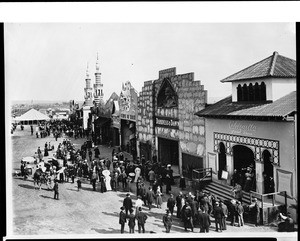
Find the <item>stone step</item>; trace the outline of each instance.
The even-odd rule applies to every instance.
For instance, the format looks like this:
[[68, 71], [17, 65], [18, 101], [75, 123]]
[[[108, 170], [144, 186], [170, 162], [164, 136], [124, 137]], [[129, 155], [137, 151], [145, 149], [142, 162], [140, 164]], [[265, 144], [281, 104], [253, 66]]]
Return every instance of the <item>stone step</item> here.
[[[231, 191], [232, 187], [228, 185], [226, 185], [216, 182], [211, 182], [202, 189], [208, 191], [214, 195], [215, 197], [220, 198], [224, 200], [232, 199], [232, 193]], [[243, 191], [243, 202], [246, 204], [250, 204], [250, 194], [246, 192]]]

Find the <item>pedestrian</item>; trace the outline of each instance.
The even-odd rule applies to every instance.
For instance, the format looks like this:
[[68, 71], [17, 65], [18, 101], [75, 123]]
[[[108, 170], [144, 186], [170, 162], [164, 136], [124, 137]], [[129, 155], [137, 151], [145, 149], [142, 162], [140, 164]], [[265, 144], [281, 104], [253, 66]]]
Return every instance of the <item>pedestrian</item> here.
[[175, 203], [176, 203], [174, 198], [172, 193], [171, 195], [170, 193], [170, 196], [167, 201], [167, 206], [170, 211], [171, 215], [173, 215]]
[[193, 228], [194, 228], [193, 222], [192, 211], [189, 203], [187, 201], [186, 206], [183, 212], [183, 218], [185, 231], [187, 231], [187, 228], [191, 228], [192, 233], [193, 232]]
[[156, 200], [157, 208], [161, 208], [162, 202], [162, 194], [160, 190], [160, 189], [159, 185], [157, 191], [156, 196]]
[[78, 178], [77, 182], [77, 186], [78, 190], [77, 188], [78, 192], [80, 190], [82, 186], [81, 187], [81, 182], [80, 178]]
[[200, 229], [200, 233], [206, 233], [204, 232], [208, 233], [209, 232], [209, 228], [211, 224], [210, 215], [208, 215], [208, 214], [204, 209], [203, 212], [200, 208], [199, 213], [199, 217]]
[[55, 199], [59, 200], [59, 196], [58, 185], [58, 180], [55, 180], [55, 183], [53, 188], [54, 192], [54, 199]]
[[[136, 218], [134, 214], [133, 213], [133, 209], [130, 209], [130, 214], [128, 218], [129, 219], [128, 222], [129, 229], [129, 233], [134, 233], [135, 221]], [[125, 208], [126, 210], [126, 207]]]
[[142, 207], [142, 206], [144, 203], [141, 198], [141, 196], [138, 196], [136, 201], [135, 204], [136, 210], [135, 214], [137, 215], [139, 212], [139, 208]]
[[192, 200], [190, 204], [190, 205], [192, 212], [193, 223], [195, 224], [197, 214], [198, 210], [197, 212], [198, 208], [198, 203], [195, 199], [195, 197], [196, 196], [192, 195]]
[[119, 223], [121, 226], [121, 233], [124, 233], [124, 229], [126, 221], [126, 213], [124, 211], [125, 207], [123, 206], [119, 209], [121, 209], [119, 216]]
[[260, 222], [260, 208], [258, 204], [257, 198], [254, 198], [252, 201], [251, 205], [249, 206], [251, 211], [252, 216], [251, 214], [253, 220], [256, 227], [259, 226]]
[[170, 209], [166, 209], [166, 213], [163, 217], [163, 223], [166, 230], [166, 233], [170, 233], [170, 232], [172, 225], [172, 216], [169, 210]]
[[140, 195], [144, 203], [144, 205], [147, 205], [147, 195], [146, 197], [147, 191], [144, 183], [142, 183], [140, 191]]
[[228, 207], [224, 204], [223, 200], [220, 200], [220, 207], [222, 208], [224, 216], [222, 218], [222, 230], [226, 230], [227, 228], [226, 224], [226, 220], [228, 216]]
[[137, 212], [136, 217], [138, 224], [138, 232], [141, 233], [141, 229], [144, 234], [145, 232], [145, 224], [147, 219], [147, 215], [142, 211], [142, 207], [139, 207], [138, 214]]
[[170, 194], [169, 193], [171, 190], [171, 178], [169, 174], [167, 174], [165, 179], [166, 189], [166, 194]]
[[31, 135], [33, 135], [33, 126], [31, 124], [30, 128], [31, 126]]
[[231, 225], [231, 226], [235, 226], [235, 224], [237, 217], [237, 207], [236, 200], [232, 199], [230, 202], [230, 203], [228, 207], [229, 214], [229, 218]]
[[177, 213], [176, 217], [178, 218], [182, 217], [181, 216], [182, 203], [183, 195], [181, 191], [180, 190], [178, 197], [177, 195], [176, 200]]
[[216, 232], [222, 232], [223, 227], [222, 226], [222, 219], [224, 215], [223, 211], [219, 204], [219, 202], [215, 202], [214, 211], [214, 215], [216, 228]]
[[244, 224], [243, 214], [244, 212], [243, 206], [242, 206], [240, 201], [237, 201], [237, 211], [238, 223], [238, 227], [243, 226]]
[[243, 195], [243, 191], [241, 185], [238, 183], [236, 183], [235, 188], [234, 186], [233, 191], [235, 199], [236, 199], [241, 202], [242, 202]]
[[123, 206], [125, 207], [126, 217], [128, 217], [128, 213], [133, 207], [132, 200], [129, 193], [127, 193], [126, 196], [123, 201]]
[[151, 169], [148, 174], [149, 178], [150, 185], [152, 186], [154, 182], [155, 178], [155, 171], [154, 173], [153, 169]]
[[149, 189], [146, 194], [148, 207], [149, 207], [149, 210], [151, 210], [152, 203], [153, 203], [155, 199], [155, 195], [153, 191], [151, 186], [150, 185]]
[[183, 190], [187, 187], [186, 186], [185, 178], [181, 175], [179, 183], [179, 188], [180, 186], [181, 190]]
[[92, 175], [91, 182], [93, 187], [93, 191], [96, 191], [96, 185], [97, 175], [95, 171], [92, 173]]

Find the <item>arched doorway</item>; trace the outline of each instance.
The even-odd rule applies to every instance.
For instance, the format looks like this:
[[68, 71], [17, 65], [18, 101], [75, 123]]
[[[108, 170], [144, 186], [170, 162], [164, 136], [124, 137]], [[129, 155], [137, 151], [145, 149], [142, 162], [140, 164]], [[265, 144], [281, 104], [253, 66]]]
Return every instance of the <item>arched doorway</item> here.
[[268, 150], [264, 150], [262, 154], [264, 165], [264, 172], [270, 177], [274, 177], [273, 164], [272, 166], [271, 159], [271, 155], [269, 151]]
[[237, 172], [241, 174], [241, 177], [239, 183], [240, 183], [242, 187], [244, 187], [245, 181], [245, 175], [247, 167], [252, 166], [252, 170], [254, 173], [254, 180], [252, 185], [251, 186], [251, 190], [255, 191], [256, 190], [255, 177], [255, 165], [254, 154], [252, 150], [249, 147], [241, 145], [237, 145], [233, 146], [233, 153], [234, 169], [237, 169]]
[[264, 189], [264, 193], [271, 193], [275, 191], [274, 175], [273, 166], [271, 162], [271, 155], [269, 151], [268, 150], [264, 150], [262, 154], [263, 162], [264, 163], [263, 168], [264, 168], [263, 175]]
[[219, 181], [221, 179], [222, 171], [225, 170], [225, 172], [227, 167], [226, 158], [225, 145], [221, 142], [219, 145], [219, 151], [218, 158], [219, 162], [218, 177]]

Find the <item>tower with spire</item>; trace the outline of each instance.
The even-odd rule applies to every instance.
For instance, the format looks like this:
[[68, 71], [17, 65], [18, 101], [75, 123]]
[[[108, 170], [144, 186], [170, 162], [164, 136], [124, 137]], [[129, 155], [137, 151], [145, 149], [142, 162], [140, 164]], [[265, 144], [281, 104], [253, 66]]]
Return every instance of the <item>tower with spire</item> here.
[[85, 98], [84, 105], [87, 106], [93, 106], [93, 90], [91, 84], [91, 79], [89, 78], [89, 74], [88, 65], [87, 63], [86, 77], [85, 82], [86, 80], [86, 87], [84, 89], [85, 96], [83, 97]]
[[100, 102], [103, 102], [103, 84], [101, 82], [101, 73], [100, 73], [98, 53], [97, 54], [96, 69], [95, 76], [94, 93], [94, 100], [97, 106], [99, 106]]

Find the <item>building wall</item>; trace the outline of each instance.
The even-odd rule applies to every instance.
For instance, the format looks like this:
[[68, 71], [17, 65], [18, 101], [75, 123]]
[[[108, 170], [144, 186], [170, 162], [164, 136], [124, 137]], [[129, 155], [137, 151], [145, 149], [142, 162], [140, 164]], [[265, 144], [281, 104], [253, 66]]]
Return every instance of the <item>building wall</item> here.
[[[287, 122], [256, 121], [215, 119], [208, 118], [206, 121], [206, 150], [207, 154], [206, 163], [206, 167], [210, 167], [209, 155], [215, 154], [216, 162], [216, 168], [218, 171], [218, 153], [214, 149], [214, 132], [222, 133], [240, 136], [256, 138], [279, 141], [279, 165], [273, 165], [275, 186], [275, 191], [277, 191], [276, 183], [277, 185], [277, 170], [281, 171], [281, 170], [292, 173], [292, 178], [293, 194], [296, 198], [297, 190], [297, 175], [296, 170], [295, 147], [295, 125], [293, 121]], [[262, 175], [263, 167], [259, 164], [263, 162], [262, 161], [256, 161], [256, 166], [261, 168], [261, 172], [256, 175], [258, 182], [262, 182]], [[229, 179], [231, 175], [232, 168], [229, 168]], [[227, 155], [227, 162], [233, 155]], [[217, 179], [216, 173], [213, 178]], [[254, 148], [250, 147], [253, 151]], [[263, 150], [268, 148], [262, 148]], [[283, 190], [277, 190], [280, 191], [285, 191]]]

